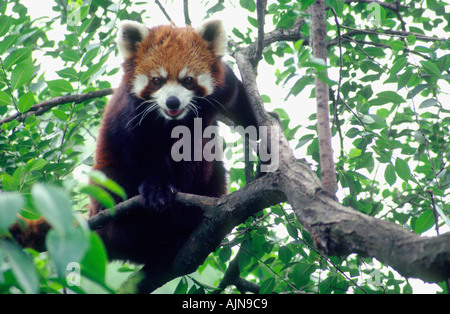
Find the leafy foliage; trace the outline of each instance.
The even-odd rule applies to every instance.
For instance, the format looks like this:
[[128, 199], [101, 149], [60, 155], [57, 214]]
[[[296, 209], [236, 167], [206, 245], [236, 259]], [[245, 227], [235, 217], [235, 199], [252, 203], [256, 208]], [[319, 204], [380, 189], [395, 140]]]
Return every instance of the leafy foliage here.
[[[89, 175], [96, 187], [79, 181], [79, 172], [92, 166], [92, 152], [106, 96], [48, 107], [41, 105], [53, 98], [116, 87], [110, 83], [120, 73], [115, 58], [116, 24], [123, 19], [141, 21], [145, 7], [142, 3], [132, 5], [130, 0], [57, 1], [53, 3], [54, 17], [33, 19], [27, 7], [18, 0], [0, 3], [0, 189], [0, 276], [0, 293], [61, 293], [69, 289], [76, 293], [97, 292], [115, 292], [138, 268], [133, 265], [108, 264], [104, 247], [97, 235], [89, 231], [83, 219], [89, 196], [96, 197], [108, 207], [115, 205], [110, 193], [125, 197], [121, 188], [95, 173]], [[299, 109], [314, 95], [313, 85], [315, 68], [327, 68], [331, 93], [335, 157], [342, 203], [369, 215], [396, 223], [417, 233], [435, 233], [449, 227], [450, 155], [449, 65], [449, 17], [443, 1], [431, 0], [424, 2], [413, 0], [379, 3], [332, 0], [327, 2], [328, 52], [327, 66], [312, 57], [309, 41], [309, 24], [302, 24], [300, 39], [273, 43], [263, 50], [264, 65], [270, 67], [273, 83], [286, 88], [284, 98], [277, 102], [278, 95], [264, 96], [264, 101], [278, 112], [286, 135], [296, 152], [318, 169], [319, 161], [315, 113], [303, 125], [295, 122], [303, 109], [291, 111], [281, 101], [294, 102]], [[249, 291], [264, 293], [299, 292], [329, 293], [413, 293], [411, 283], [377, 261], [354, 255], [343, 257], [326, 257], [314, 248], [309, 234], [302, 228], [288, 204], [280, 204], [265, 210], [235, 229], [207, 259], [195, 274], [177, 279], [163, 290], [178, 293], [196, 293]], [[48, 253], [23, 250], [8, 238], [8, 228], [15, 220], [18, 212], [27, 219], [45, 217], [53, 227], [46, 240]], [[226, 1], [201, 1], [207, 7], [205, 15], [213, 17], [237, 5], [248, 22], [245, 27], [235, 27], [229, 35], [236, 43], [246, 45], [257, 39], [256, 0]], [[299, 18], [308, 18], [307, 9], [313, 1], [268, 0], [265, 29], [290, 29]], [[230, 170], [231, 191], [246, 183], [243, 162], [232, 162]], [[242, 282], [219, 289], [219, 284], [231, 265], [237, 265]], [[226, 156], [243, 155], [232, 139], [228, 142]], [[82, 283], [70, 281], [81, 271]], [[74, 261], [80, 268], [68, 268]], [[444, 293], [448, 289], [442, 282], [440, 287]]]

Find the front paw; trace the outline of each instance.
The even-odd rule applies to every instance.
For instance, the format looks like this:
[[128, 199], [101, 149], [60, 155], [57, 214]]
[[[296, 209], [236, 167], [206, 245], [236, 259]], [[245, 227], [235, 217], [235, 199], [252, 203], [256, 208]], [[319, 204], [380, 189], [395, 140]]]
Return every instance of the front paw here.
[[141, 201], [146, 208], [153, 210], [157, 212], [161, 212], [165, 210], [170, 204], [174, 196], [178, 191], [170, 182], [164, 180], [158, 179], [150, 178], [145, 180], [139, 187], [139, 190]]

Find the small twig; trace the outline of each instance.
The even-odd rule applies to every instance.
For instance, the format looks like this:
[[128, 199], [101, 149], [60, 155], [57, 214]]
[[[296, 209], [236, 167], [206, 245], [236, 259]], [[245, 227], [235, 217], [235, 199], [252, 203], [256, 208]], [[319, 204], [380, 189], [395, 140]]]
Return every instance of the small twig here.
[[357, 3], [376, 3], [382, 7], [387, 8], [393, 11], [397, 12], [399, 9], [400, 8], [404, 8], [408, 9], [409, 7], [410, 6], [403, 5], [399, 5], [387, 2], [383, 2], [376, 0], [344, 0], [344, 3], [348, 4], [356, 2]]
[[[3, 60], [4, 59], [0, 58], [0, 63], [2, 71], [4, 78], [4, 82], [5, 80], [11, 99], [11, 100], [14, 106], [17, 111], [17, 117], [18, 117], [22, 118], [18, 121], [23, 121], [22, 116], [22, 114], [18, 108], [18, 106], [16, 100], [13, 95], [11, 86], [10, 85], [8, 78], [7, 79], [5, 68], [4, 70]], [[0, 120], [0, 125], [2, 124]]]
[[76, 104], [91, 99], [103, 97], [109, 95], [113, 93], [114, 89], [110, 88], [85, 93], [81, 94], [62, 96], [54, 98], [39, 104], [34, 105], [23, 115], [19, 112], [8, 117], [0, 121], [0, 125], [15, 120], [22, 121], [31, 115], [41, 115], [56, 106], [64, 104], [73, 102]]
[[258, 0], [257, 3], [257, 11], [258, 33], [258, 37], [256, 43], [256, 50], [254, 55], [252, 58], [252, 64], [255, 69], [262, 58], [262, 54], [264, 47], [264, 38], [265, 34], [264, 30], [265, 20], [265, 14], [267, 1], [265, 0]]
[[347, 36], [352, 36], [362, 34], [374, 34], [382, 36], [395, 37], [405, 38], [409, 35], [414, 35], [417, 40], [430, 41], [448, 41], [448, 39], [444, 38], [432, 37], [417, 33], [410, 32], [406, 31], [400, 31], [388, 29], [374, 28], [376, 29], [359, 29], [341, 25], [341, 28], [347, 29], [350, 31], [345, 34]]
[[161, 11], [164, 15], [168, 21], [174, 25], [175, 25], [175, 24], [171, 18], [168, 14], [164, 7], [159, 0], [155, 0], [156, 5], [157, 4]]
[[432, 203], [433, 214], [435, 219], [435, 224], [436, 234], [439, 235], [440, 235], [439, 231], [439, 227], [438, 220], [439, 215], [436, 209], [436, 205], [433, 192], [430, 188], [430, 190], [427, 190], [427, 192], [429, 195], [431, 199]]
[[189, 14], [189, 5], [188, 0], [183, 0], [183, 6], [184, 14], [185, 24], [190, 26], [192, 24], [191, 21]]

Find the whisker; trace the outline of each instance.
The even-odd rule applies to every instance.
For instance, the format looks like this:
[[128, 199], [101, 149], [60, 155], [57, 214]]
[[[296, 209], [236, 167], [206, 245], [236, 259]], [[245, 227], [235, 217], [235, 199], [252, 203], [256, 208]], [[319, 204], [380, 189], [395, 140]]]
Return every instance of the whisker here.
[[205, 97], [196, 96], [196, 98], [202, 99], [207, 101], [208, 103], [217, 108], [219, 107], [219, 108], [223, 109], [226, 113], [230, 114], [229, 110], [222, 104], [217, 100], [213, 98], [209, 98]]
[[153, 111], [158, 108], [158, 104], [156, 103], [153, 104], [145, 109], [138, 124], [140, 126], [142, 122], [148, 115], [149, 114]]
[[192, 110], [197, 118], [199, 118], [199, 110], [198, 112], [199, 107], [192, 102], [193, 101], [195, 100], [191, 100], [191, 103], [190, 101], [187, 107]]
[[136, 110], [137, 111], [144, 105], [151, 104], [141, 112], [132, 118], [127, 124], [128, 127], [135, 119], [136, 119], [140, 118], [139, 122], [135, 124], [133, 128], [134, 128], [141, 125], [142, 122], [149, 113], [156, 109], [157, 109], [158, 105], [156, 101], [152, 99], [148, 100], [147, 100], [140, 103]]

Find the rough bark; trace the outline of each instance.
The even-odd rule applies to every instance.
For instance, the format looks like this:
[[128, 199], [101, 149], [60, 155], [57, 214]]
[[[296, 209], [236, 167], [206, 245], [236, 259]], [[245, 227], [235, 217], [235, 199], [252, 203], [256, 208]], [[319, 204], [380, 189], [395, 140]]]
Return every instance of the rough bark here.
[[[327, 78], [327, 69], [316, 69], [315, 86], [315, 90], [317, 113], [317, 126], [319, 146], [320, 163], [322, 182], [322, 189], [331, 195], [335, 195], [337, 187], [336, 182], [336, 175], [333, 157], [333, 152], [331, 142], [330, 114], [328, 84], [323, 80]], [[326, 29], [325, 6], [324, 0], [317, 0], [310, 8], [312, 24], [312, 44], [314, 57], [322, 60], [324, 65], [326, 65], [327, 55]]]

